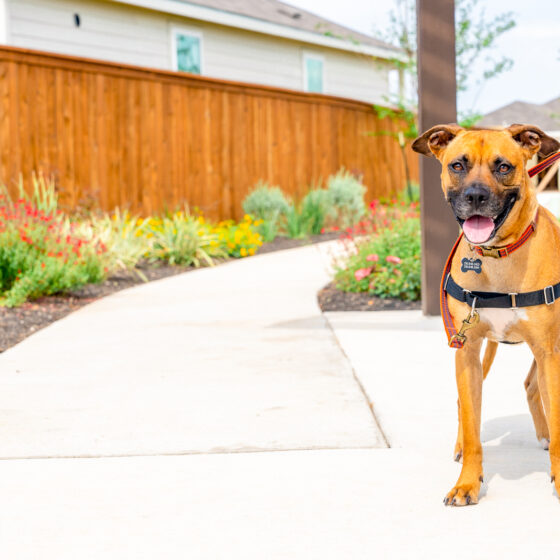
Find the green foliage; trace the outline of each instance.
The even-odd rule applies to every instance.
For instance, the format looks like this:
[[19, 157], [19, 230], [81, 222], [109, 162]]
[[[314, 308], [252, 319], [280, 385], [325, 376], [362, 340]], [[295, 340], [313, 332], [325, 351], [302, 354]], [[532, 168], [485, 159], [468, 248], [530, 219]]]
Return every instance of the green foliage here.
[[225, 256], [225, 252], [218, 242], [218, 235], [201, 226], [200, 221], [187, 213], [179, 212], [163, 217], [154, 224], [147, 223], [146, 229], [151, 241], [145, 256], [150, 260], [162, 260], [172, 265], [193, 265], [197, 267], [203, 263], [209, 266], [213, 265], [212, 257]]
[[[478, 92], [475, 99], [479, 96], [486, 81], [497, 77], [511, 69], [513, 65], [513, 60], [506, 56], [490, 56], [490, 52], [495, 49], [498, 38], [508, 31], [515, 27], [516, 23], [512, 12], [505, 12], [489, 18], [486, 14], [484, 5], [478, 0], [455, 0], [456, 66], [457, 92], [464, 92], [471, 85], [477, 88]], [[376, 37], [401, 48], [404, 53], [404, 59], [393, 59], [391, 63], [406, 75], [410, 85], [408, 94], [387, 97], [386, 100], [407, 123], [404, 131], [407, 138], [415, 137], [409, 135], [413, 128], [412, 124], [415, 120], [417, 100], [416, 19], [416, 0], [396, 0], [396, 6], [390, 13], [389, 25], [384, 29], [375, 31]], [[472, 126], [480, 119], [480, 115], [472, 107], [458, 115], [458, 121], [464, 126]], [[473, 68], [482, 68], [479, 76], [473, 75]], [[469, 84], [474, 78], [475, 84]]]
[[270, 186], [268, 183], [260, 181], [256, 186], [254, 190], [247, 195], [243, 202], [243, 209], [245, 213], [252, 216], [258, 220], [262, 221], [259, 227], [259, 232], [265, 242], [270, 242], [278, 235], [280, 224], [289, 212], [290, 204], [281, 189], [276, 186]]
[[92, 243], [98, 244], [104, 247], [103, 259], [105, 267], [110, 274], [120, 270], [135, 270], [142, 279], [146, 279], [142, 272], [136, 268], [138, 264], [146, 254], [148, 242], [144, 235], [148, 221], [143, 220], [116, 209], [113, 214], [92, 215], [77, 224], [76, 229], [80, 236]]
[[318, 188], [309, 191], [306, 196], [302, 199], [299, 211], [302, 230], [307, 234], [315, 235], [320, 234], [324, 227], [328, 215], [332, 210], [332, 196], [330, 192], [324, 189]]
[[245, 213], [253, 216], [258, 219], [270, 221], [278, 220], [282, 216], [286, 214], [289, 206], [289, 202], [280, 188], [276, 186], [271, 186], [265, 182], [259, 182], [254, 189], [246, 197], [243, 202], [243, 209]]
[[346, 228], [353, 225], [365, 215], [366, 211], [364, 200], [364, 196], [366, 192], [366, 188], [359, 179], [346, 170], [343, 169], [328, 178], [327, 183], [328, 202], [331, 207], [331, 216], [334, 220], [337, 226], [341, 228]]
[[105, 274], [103, 258], [104, 247], [81, 236], [76, 230], [76, 224], [63, 217], [57, 209], [57, 197], [52, 184], [42, 183], [45, 191], [39, 194], [48, 203], [43, 206], [47, 211], [38, 208], [36, 203], [40, 204], [36, 192], [30, 197], [25, 196], [14, 202], [8, 194], [1, 195], [0, 214], [0, 296], [2, 305], [17, 306], [27, 300], [65, 291], [88, 283], [101, 281]]
[[409, 217], [394, 223], [389, 227], [382, 228], [374, 235], [368, 239], [356, 245], [356, 253], [350, 255], [344, 264], [339, 264], [335, 276], [335, 282], [338, 289], [351, 292], [367, 292], [384, 298], [389, 297], [398, 298], [406, 300], [417, 300], [420, 296], [421, 262], [420, 221], [417, 217], [413, 218]]

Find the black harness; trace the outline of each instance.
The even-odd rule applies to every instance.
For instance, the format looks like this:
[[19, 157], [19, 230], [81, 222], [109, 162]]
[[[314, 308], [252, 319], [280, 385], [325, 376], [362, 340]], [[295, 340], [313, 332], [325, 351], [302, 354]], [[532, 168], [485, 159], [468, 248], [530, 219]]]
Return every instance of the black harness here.
[[474, 303], [477, 308], [507, 308], [514, 309], [524, 307], [528, 307], [545, 304], [550, 305], [554, 303], [556, 299], [560, 299], [560, 283], [545, 287], [544, 289], [520, 293], [505, 293], [474, 291], [470, 291], [463, 288], [454, 281], [449, 272], [444, 281], [444, 291], [453, 298], [470, 306]]

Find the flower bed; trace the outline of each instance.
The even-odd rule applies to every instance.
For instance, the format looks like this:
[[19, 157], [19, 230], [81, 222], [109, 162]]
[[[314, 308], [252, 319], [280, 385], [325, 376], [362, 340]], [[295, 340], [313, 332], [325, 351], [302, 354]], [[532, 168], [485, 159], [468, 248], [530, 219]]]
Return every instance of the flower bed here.
[[348, 228], [344, 234], [346, 253], [335, 262], [335, 287], [341, 291], [359, 293], [366, 293], [383, 298], [397, 298], [403, 300], [414, 301], [420, 298], [421, 253], [419, 212], [417, 203], [408, 204], [394, 200], [388, 204], [381, 204], [377, 201], [372, 202], [368, 216], [352, 228]]
[[12, 307], [42, 296], [68, 292], [86, 284], [101, 282], [117, 271], [136, 271], [140, 278], [147, 279], [138, 264], [146, 263], [153, 266], [160, 264], [183, 266], [212, 266], [216, 259], [247, 257], [254, 254], [262, 244], [262, 236], [256, 231], [260, 224], [247, 215], [240, 223], [229, 221], [216, 224], [208, 223], [202, 215], [193, 215], [186, 210], [160, 216], [141, 218], [117, 210], [112, 214], [69, 215], [60, 211], [54, 185], [40, 177], [35, 179], [33, 193], [28, 197], [20, 187], [21, 197], [14, 201], [5, 190], [0, 196], [0, 305]]

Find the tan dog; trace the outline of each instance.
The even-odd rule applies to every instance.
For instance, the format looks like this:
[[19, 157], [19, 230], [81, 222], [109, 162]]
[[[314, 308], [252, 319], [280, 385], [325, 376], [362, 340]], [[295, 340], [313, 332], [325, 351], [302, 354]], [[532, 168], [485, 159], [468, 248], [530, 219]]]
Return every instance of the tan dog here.
[[[435, 126], [414, 141], [412, 148], [417, 152], [438, 158], [442, 165], [442, 185], [444, 193], [464, 233], [451, 263], [450, 275], [459, 287], [472, 291], [514, 294], [511, 307], [506, 309], [481, 308], [461, 348], [456, 350], [456, 375], [459, 397], [459, 429], [455, 453], [456, 460], [463, 458], [462, 471], [456, 484], [443, 500], [446, 505], [465, 505], [477, 503], [483, 474], [480, 435], [482, 383], [492, 363], [498, 342], [527, 342], [535, 358], [525, 382], [528, 400], [538, 439], [550, 453], [551, 475], [560, 496], [560, 301], [555, 303], [550, 288], [545, 294], [546, 303], [516, 309], [515, 295], [540, 290], [560, 282], [560, 229], [557, 219], [539, 204], [526, 169], [527, 160], [537, 152], [546, 155], [560, 148], [560, 143], [533, 126], [516, 124], [502, 130], [466, 130], [455, 124]], [[469, 317], [472, 306], [446, 294], [444, 298], [457, 329], [463, 319]], [[525, 242], [504, 258], [498, 258], [492, 248], [514, 245], [527, 230], [531, 233]], [[487, 337], [488, 342], [483, 364], [480, 358], [482, 342]], [[489, 248], [481, 254], [476, 254], [476, 247]], [[536, 220], [536, 226], [533, 233], [530, 224]], [[479, 268], [469, 268], [472, 262]]]

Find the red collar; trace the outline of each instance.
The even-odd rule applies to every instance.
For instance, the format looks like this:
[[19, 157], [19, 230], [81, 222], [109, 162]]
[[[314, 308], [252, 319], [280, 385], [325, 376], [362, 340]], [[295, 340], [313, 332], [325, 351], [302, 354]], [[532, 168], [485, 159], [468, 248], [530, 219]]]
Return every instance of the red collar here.
[[499, 258], [503, 258], [508, 256], [522, 246], [533, 233], [536, 228], [536, 223], [538, 216], [538, 210], [535, 219], [526, 229], [519, 239], [513, 243], [503, 247], [483, 247], [469, 244], [469, 247], [480, 256]]
[[[454, 325], [453, 318], [449, 310], [445, 282], [450, 272], [453, 259], [460, 242], [463, 237], [463, 233], [461, 233], [454, 245], [449, 255], [445, 265], [440, 286], [440, 309], [448, 341], [449, 346], [453, 348], [462, 348], [463, 342], [455, 336], [458, 332]], [[535, 222], [538, 216], [538, 211], [535, 220], [527, 228], [519, 239], [515, 242], [504, 247], [496, 248], [486, 248], [475, 246], [470, 247], [481, 256], [491, 256], [497, 258], [501, 258], [506, 257], [521, 247], [533, 233], [536, 228]]]

